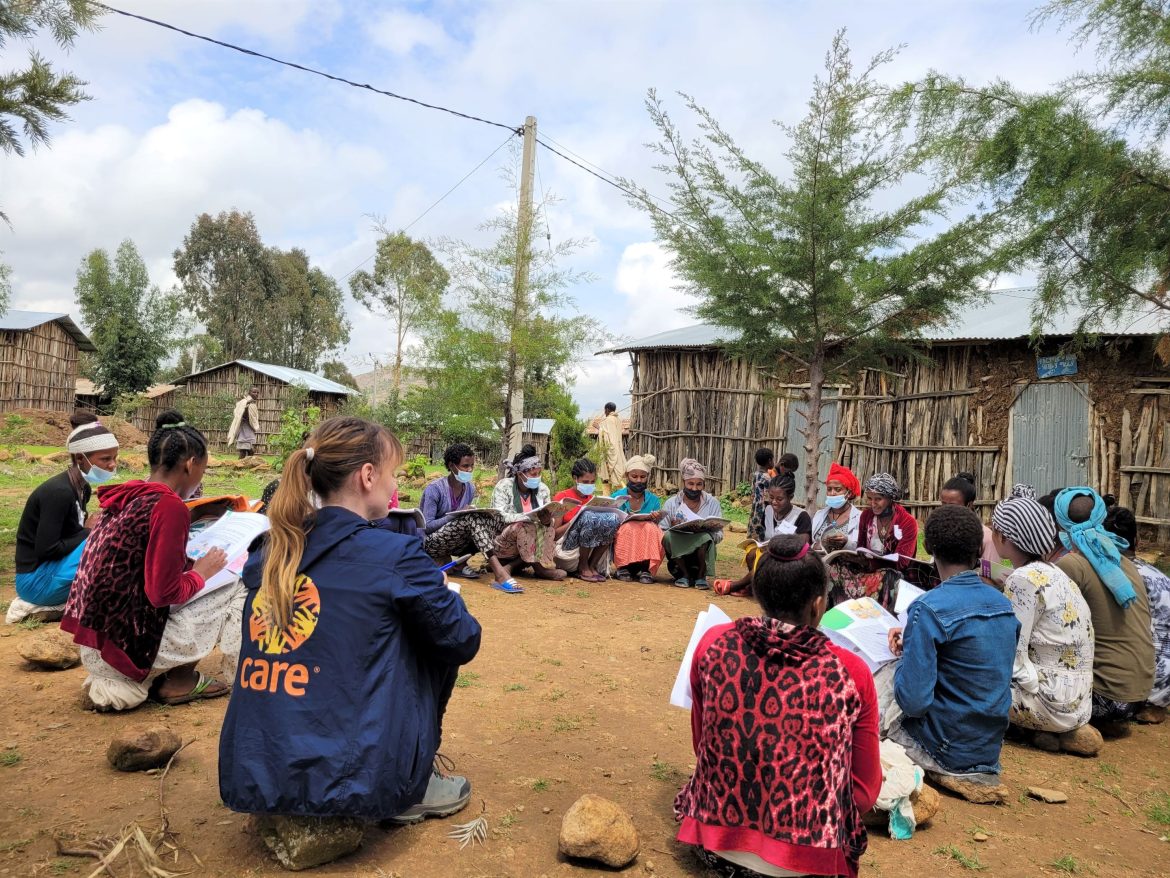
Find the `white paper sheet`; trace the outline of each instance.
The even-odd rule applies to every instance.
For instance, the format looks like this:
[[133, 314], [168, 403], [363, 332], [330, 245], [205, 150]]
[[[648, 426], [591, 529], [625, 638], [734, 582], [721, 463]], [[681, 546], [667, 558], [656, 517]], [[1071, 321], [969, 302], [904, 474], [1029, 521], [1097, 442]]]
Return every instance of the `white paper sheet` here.
[[690, 675], [694, 654], [700, 640], [710, 629], [733, 621], [723, 610], [714, 605], [709, 605], [707, 609], [699, 613], [670, 696], [670, 704], [689, 710], [693, 704]]
[[904, 627], [907, 621], [907, 612], [910, 605], [925, 593], [924, 590], [904, 580], [900, 580], [898, 588], [898, 593], [894, 609], [899, 622]]

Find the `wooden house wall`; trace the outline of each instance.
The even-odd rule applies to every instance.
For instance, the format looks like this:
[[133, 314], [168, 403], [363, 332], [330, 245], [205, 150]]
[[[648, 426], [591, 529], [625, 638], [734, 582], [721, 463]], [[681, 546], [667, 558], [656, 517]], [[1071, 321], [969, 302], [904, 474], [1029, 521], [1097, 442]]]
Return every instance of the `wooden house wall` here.
[[[135, 413], [134, 424], [146, 432], [153, 432], [156, 415], [170, 408], [178, 408], [189, 422], [196, 426], [205, 434], [212, 449], [219, 452], [233, 451], [226, 441], [236, 403], [251, 386], [260, 389], [256, 401], [260, 422], [254, 452], [263, 454], [268, 452], [266, 437], [279, 430], [281, 414], [296, 400], [305, 396], [303, 389], [239, 365], [229, 364], [221, 368], [195, 376], [175, 389], [157, 397]], [[322, 420], [337, 414], [346, 397], [338, 395], [310, 391], [305, 405], [319, 406]]]
[[[862, 478], [877, 472], [891, 472], [907, 491], [906, 505], [922, 518], [935, 506], [943, 483], [962, 470], [975, 473], [979, 509], [985, 517], [1012, 486], [1012, 407], [1021, 391], [1034, 382], [1068, 381], [1086, 387], [1089, 399], [1088, 484], [1132, 507], [1144, 525], [1161, 527], [1162, 543], [1170, 536], [1170, 373], [1160, 362], [1149, 339], [1119, 340], [1078, 356], [1078, 374], [1058, 379], [1038, 379], [1036, 357], [1058, 352], [1055, 341], [1034, 349], [1024, 341], [934, 345], [917, 358], [859, 372], [847, 385], [837, 385], [838, 426], [832, 454]], [[652, 453], [658, 458], [654, 484], [661, 489], [677, 488], [677, 464], [682, 457], [693, 457], [708, 465], [714, 492], [722, 493], [749, 479], [755, 468], [753, 451], [762, 445], [803, 455], [803, 449], [785, 449], [790, 405], [804, 394], [791, 367], [781, 363], [770, 371], [714, 350], [643, 350], [632, 353], [634, 369], [629, 454]], [[1035, 484], [1041, 494], [1059, 485]]]
[[79, 354], [76, 342], [56, 321], [50, 321], [28, 330], [0, 330], [0, 413], [25, 408], [58, 411], [74, 411], [75, 396]]

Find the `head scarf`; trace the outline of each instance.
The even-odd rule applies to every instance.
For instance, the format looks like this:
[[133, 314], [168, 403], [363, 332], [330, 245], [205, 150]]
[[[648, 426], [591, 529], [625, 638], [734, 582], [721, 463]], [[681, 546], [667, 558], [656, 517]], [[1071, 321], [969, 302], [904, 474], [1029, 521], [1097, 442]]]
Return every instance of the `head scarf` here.
[[119, 443], [116, 437], [103, 425], [99, 421], [80, 425], [70, 433], [66, 445], [66, 450], [71, 454], [86, 454], [94, 452], [119, 448]]
[[[1127, 541], [1105, 530], [1102, 526], [1107, 513], [1106, 507], [1100, 495], [1092, 489], [1084, 486], [1066, 488], [1057, 495], [1055, 502], [1055, 517], [1062, 530], [1059, 537], [1066, 549], [1079, 551], [1089, 562], [1121, 608], [1126, 608], [1136, 601], [1136, 594], [1132, 584], [1122, 568], [1120, 560], [1120, 549], [1129, 547]], [[1087, 520], [1080, 523], [1074, 523], [1069, 516], [1068, 512], [1071, 501], [1082, 494], [1093, 499], [1093, 509]]]
[[854, 497], [860, 496], [862, 492], [860, 482], [856, 475], [850, 469], [835, 462], [833, 462], [830, 467], [826, 480], [826, 484], [831, 481], [837, 481]]
[[1027, 555], [1043, 558], [1050, 552], [1056, 540], [1056, 526], [1051, 514], [1032, 497], [1016, 496], [1013, 488], [1013, 495], [996, 505], [992, 517], [992, 527]]
[[541, 459], [537, 456], [531, 456], [520, 460], [517, 464], [506, 464], [506, 470], [509, 476], [513, 477], [542, 465]]
[[698, 478], [706, 479], [706, 470], [704, 466], [696, 460], [691, 458], [686, 458], [681, 460], [679, 465], [680, 479], [684, 480]]
[[640, 471], [649, 474], [656, 462], [655, 456], [648, 454], [631, 457], [626, 461], [625, 472], [627, 474], [632, 471]]
[[1030, 485], [1019, 483], [1012, 486], [1007, 499], [1011, 500], [1025, 498], [1035, 501], [1039, 499], [1035, 488]]
[[863, 489], [867, 492], [872, 492], [894, 501], [900, 500], [902, 494], [901, 489], [893, 476], [887, 473], [879, 473], [872, 476], [865, 484]]

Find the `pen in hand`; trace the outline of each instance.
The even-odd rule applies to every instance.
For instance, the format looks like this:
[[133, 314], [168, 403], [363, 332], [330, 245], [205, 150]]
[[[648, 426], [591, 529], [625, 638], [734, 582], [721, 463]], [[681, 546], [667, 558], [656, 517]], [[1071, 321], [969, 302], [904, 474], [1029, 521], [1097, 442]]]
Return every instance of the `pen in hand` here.
[[445, 572], [459, 565], [465, 564], [473, 555], [469, 553], [455, 559], [439, 568], [441, 572]]

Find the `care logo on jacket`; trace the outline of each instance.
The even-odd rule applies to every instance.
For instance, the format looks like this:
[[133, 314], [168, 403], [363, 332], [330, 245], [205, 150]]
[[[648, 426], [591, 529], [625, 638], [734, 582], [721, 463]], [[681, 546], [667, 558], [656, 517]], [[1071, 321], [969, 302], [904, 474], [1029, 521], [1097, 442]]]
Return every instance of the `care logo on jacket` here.
[[[248, 625], [250, 641], [263, 653], [271, 655], [284, 655], [297, 650], [311, 637], [316, 628], [321, 609], [320, 594], [314, 582], [303, 574], [297, 578], [293, 601], [293, 612], [289, 624], [281, 630], [272, 625], [267, 594], [262, 588], [254, 597]], [[240, 664], [240, 688], [273, 693], [282, 690], [290, 696], [299, 697], [305, 694], [305, 688], [309, 680], [309, 669], [303, 664], [272, 660], [262, 657], [247, 657]]]

